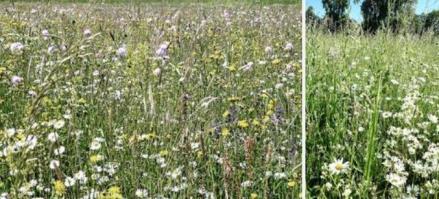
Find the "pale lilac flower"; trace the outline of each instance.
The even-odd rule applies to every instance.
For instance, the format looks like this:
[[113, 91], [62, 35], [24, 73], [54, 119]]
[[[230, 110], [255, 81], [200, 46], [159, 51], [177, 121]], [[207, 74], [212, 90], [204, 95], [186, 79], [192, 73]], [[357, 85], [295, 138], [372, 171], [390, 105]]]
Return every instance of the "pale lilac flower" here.
[[21, 83], [22, 83], [23, 79], [22, 77], [18, 76], [13, 76], [11, 79], [11, 81], [12, 85], [16, 86]]
[[163, 58], [166, 58], [168, 56], [168, 52], [169, 42], [165, 42], [163, 43], [162, 43], [156, 51], [156, 56]]
[[64, 52], [67, 50], [67, 46], [63, 44], [60, 46], [60, 50]]
[[29, 96], [32, 97], [36, 97], [37, 95], [37, 93], [35, 91], [31, 90], [29, 90], [28, 93]]
[[253, 62], [248, 62], [248, 63], [241, 67], [240, 69], [244, 71], [248, 71], [252, 69], [254, 64]]
[[33, 150], [36, 146], [38, 142], [38, 138], [36, 136], [32, 135], [28, 135], [25, 140], [25, 144], [27, 145], [28, 149]]
[[284, 49], [288, 51], [289, 50], [293, 50], [294, 47], [292, 43], [287, 43]]
[[90, 37], [92, 35], [92, 31], [89, 29], [85, 29], [83, 33], [84, 36], [86, 37]]
[[42, 35], [44, 40], [47, 40], [48, 39], [50, 35], [48, 30], [46, 29], [42, 31]]
[[24, 47], [24, 45], [23, 44], [19, 42], [14, 42], [16, 43], [12, 43], [10, 46], [10, 50], [12, 54], [18, 55], [22, 54]]
[[48, 47], [47, 53], [51, 55], [52, 54], [57, 50], [56, 47], [57, 46], [52, 45]]
[[265, 49], [265, 53], [270, 54], [272, 54], [273, 50], [274, 49], [270, 46], [267, 46]]
[[223, 17], [227, 20], [229, 20], [230, 17], [230, 13], [226, 10], [224, 10], [223, 13]]
[[125, 45], [121, 46], [123, 47], [118, 48], [116, 52], [117, 56], [121, 57], [122, 58], [126, 57], [128, 54], [127, 50]]

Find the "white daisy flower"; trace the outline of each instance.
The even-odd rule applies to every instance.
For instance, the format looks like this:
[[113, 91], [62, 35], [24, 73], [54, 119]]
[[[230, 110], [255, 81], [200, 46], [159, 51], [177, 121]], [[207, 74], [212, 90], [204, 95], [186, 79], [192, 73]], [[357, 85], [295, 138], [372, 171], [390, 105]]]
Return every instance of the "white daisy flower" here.
[[50, 142], [54, 143], [55, 142], [59, 139], [59, 135], [55, 132], [50, 132], [52, 133], [49, 133], [47, 138]]
[[394, 186], [397, 187], [403, 187], [405, 184], [407, 180], [407, 177], [405, 176], [400, 175], [395, 173], [391, 173], [387, 175], [386, 176], [386, 180]]
[[348, 171], [349, 167], [349, 162], [344, 162], [343, 159], [336, 159], [333, 163], [329, 164], [329, 171], [333, 174], [337, 174], [335, 175], [346, 173]]
[[65, 182], [64, 183], [66, 187], [71, 187], [75, 185], [76, 181], [74, 178], [70, 177], [66, 177]]
[[53, 125], [53, 126], [55, 129], [59, 129], [63, 127], [65, 125], [65, 121], [63, 120], [57, 120]]

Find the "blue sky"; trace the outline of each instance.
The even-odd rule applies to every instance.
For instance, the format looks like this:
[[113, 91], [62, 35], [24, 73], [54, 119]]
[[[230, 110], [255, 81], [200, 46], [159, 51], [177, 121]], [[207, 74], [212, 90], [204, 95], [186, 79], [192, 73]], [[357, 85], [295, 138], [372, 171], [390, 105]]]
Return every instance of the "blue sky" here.
[[[426, 13], [439, 9], [439, 0], [418, 0], [417, 4], [416, 5], [416, 13], [418, 14], [422, 13]], [[322, 4], [322, 0], [306, 0], [306, 5], [307, 7], [312, 6], [314, 9], [315, 13], [319, 16], [323, 16], [325, 12], [323, 7]], [[362, 0], [360, 3], [356, 4], [353, 3], [353, 0], [349, 0], [351, 1], [350, 6], [351, 4], [350, 11], [350, 16], [357, 21], [362, 21], [361, 10], [360, 8]]]

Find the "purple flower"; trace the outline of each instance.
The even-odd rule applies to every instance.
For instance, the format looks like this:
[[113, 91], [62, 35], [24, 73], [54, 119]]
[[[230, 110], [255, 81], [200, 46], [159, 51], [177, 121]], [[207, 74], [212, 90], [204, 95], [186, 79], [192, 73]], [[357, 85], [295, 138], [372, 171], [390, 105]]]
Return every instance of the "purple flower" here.
[[12, 53], [13, 54], [18, 55], [22, 53], [24, 48], [24, 45], [23, 44], [19, 42], [14, 42], [16, 43], [12, 43], [10, 46], [10, 50]]
[[116, 52], [117, 56], [121, 57], [122, 58], [126, 57], [128, 53], [126, 48], [124, 44], [122, 47], [118, 48]]
[[49, 31], [45, 29], [45, 30], [42, 31], [42, 35], [44, 40], [47, 40], [48, 39], [50, 35], [49, 36]]
[[23, 80], [23, 78], [19, 76], [15, 76], [15, 74], [11, 79], [11, 81], [12, 85], [16, 86], [22, 82]]
[[292, 43], [287, 43], [285, 47], [285, 50], [292, 50], [294, 47]]
[[168, 55], [168, 50], [169, 42], [165, 42], [163, 43], [162, 43], [156, 51], [156, 56], [163, 58], [166, 58]]
[[90, 37], [92, 35], [92, 31], [89, 29], [85, 29], [83, 33], [84, 36], [86, 37]]

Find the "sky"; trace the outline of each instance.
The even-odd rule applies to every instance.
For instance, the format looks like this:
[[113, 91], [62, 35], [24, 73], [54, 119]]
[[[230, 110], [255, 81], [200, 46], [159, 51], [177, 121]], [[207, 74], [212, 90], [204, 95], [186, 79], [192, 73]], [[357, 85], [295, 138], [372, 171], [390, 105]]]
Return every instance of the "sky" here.
[[[439, 8], [439, 0], [418, 0], [416, 6], [416, 14], [427, 13], [432, 11], [433, 10], [438, 10]], [[349, 13], [350, 13], [350, 17], [357, 21], [362, 21], [361, 9], [360, 8], [362, 0], [360, 3], [356, 4], [353, 3], [354, 0], [350, 0], [350, 5], [351, 5]], [[322, 17], [325, 13], [324, 9], [322, 5], [322, 0], [306, 0], [306, 7], [310, 7], [311, 6], [313, 7], [315, 12], [318, 16]]]

